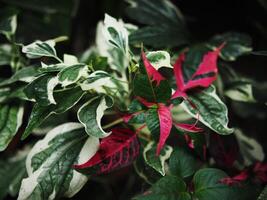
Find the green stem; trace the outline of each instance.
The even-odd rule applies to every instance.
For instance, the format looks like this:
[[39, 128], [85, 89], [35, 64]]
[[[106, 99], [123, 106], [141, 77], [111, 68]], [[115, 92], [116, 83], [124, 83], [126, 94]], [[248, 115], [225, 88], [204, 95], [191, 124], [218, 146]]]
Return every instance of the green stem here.
[[123, 119], [121, 118], [118, 119], [102, 127], [104, 129], [106, 129], [118, 124], [122, 123], [123, 121]]

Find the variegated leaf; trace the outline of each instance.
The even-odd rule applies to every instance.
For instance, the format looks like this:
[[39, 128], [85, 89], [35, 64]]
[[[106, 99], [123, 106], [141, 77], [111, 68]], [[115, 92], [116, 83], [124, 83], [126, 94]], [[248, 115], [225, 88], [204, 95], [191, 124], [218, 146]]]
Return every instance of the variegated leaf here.
[[113, 100], [108, 96], [101, 96], [92, 99], [86, 103], [79, 109], [77, 114], [78, 116], [79, 121], [83, 124], [88, 135], [95, 136], [93, 137], [103, 138], [108, 136], [111, 132], [105, 132], [102, 128], [101, 124], [101, 120], [104, 114], [104, 111], [109, 108], [113, 105]]
[[143, 153], [144, 159], [147, 164], [158, 172], [163, 176], [165, 176], [166, 172], [165, 167], [165, 163], [170, 157], [173, 150], [173, 149], [171, 146], [167, 145], [164, 146], [160, 152], [161, 153], [157, 156], [156, 154], [157, 146], [155, 143], [156, 142], [149, 142], [144, 149]]
[[122, 20], [117, 20], [114, 18], [106, 14], [105, 17], [104, 22], [100, 22], [98, 25], [97, 30], [96, 43], [97, 49], [100, 55], [108, 58], [108, 64], [109, 62], [111, 68], [120, 72], [121, 74], [126, 69], [129, 63], [129, 51], [128, 36], [128, 32]]
[[58, 75], [58, 79], [60, 84], [64, 87], [65, 87], [72, 84], [77, 82], [79, 79], [83, 77], [84, 78], [88, 77], [89, 73], [88, 75], [89, 69], [88, 71], [88, 66], [83, 64], [76, 64], [67, 67], [61, 70]]
[[46, 106], [52, 104], [56, 104], [56, 102], [53, 95], [53, 91], [55, 87], [58, 83], [58, 78], [53, 76], [52, 74], [45, 74], [37, 78], [33, 81], [26, 87], [24, 91], [26, 95], [29, 99], [33, 99], [38, 103], [43, 106]]
[[17, 132], [22, 123], [22, 121], [24, 110], [23, 106], [19, 104], [11, 104], [11, 102], [8, 106], [8, 104], [0, 104], [0, 151], [2, 151], [6, 149], [8, 145], [11, 141]]
[[53, 40], [49, 40], [45, 41], [36, 41], [32, 43], [22, 47], [22, 52], [26, 54], [27, 57], [32, 58], [39, 58], [44, 56], [45, 57], [50, 57], [57, 58], [57, 54], [55, 48], [54, 49], [55, 43], [55, 41]]
[[188, 100], [184, 100], [182, 104], [181, 105], [185, 111], [195, 118], [211, 129], [219, 134], [226, 135], [233, 133], [234, 129], [228, 128], [228, 110], [226, 106], [216, 94], [216, 90], [214, 86], [210, 86], [210, 87], [201, 91], [193, 93], [188, 95]]
[[88, 177], [83, 175], [72, 168], [73, 165], [82, 162], [91, 157], [97, 152], [99, 145], [99, 139], [92, 137], [88, 137], [79, 123], [66, 123], [55, 128], [48, 133], [45, 138], [36, 143], [27, 157], [26, 164], [28, 178], [23, 179], [18, 198], [19, 200], [34, 199], [46, 200], [47, 199], [57, 199], [63, 197], [71, 197], [79, 191], [87, 181]]
[[166, 51], [151, 51], [146, 54], [146, 56], [147, 58], [155, 69], [157, 70], [162, 67], [164, 67], [173, 68], [171, 64], [170, 54]]
[[34, 128], [36, 128], [40, 125], [41, 125], [44, 120], [48, 118], [51, 114], [60, 114], [65, 112], [74, 106], [83, 97], [84, 93], [80, 88], [81, 87], [73, 87], [75, 88], [71, 88], [60, 91], [58, 91], [54, 93], [55, 99], [58, 103], [56, 105], [52, 104], [48, 106], [42, 106], [37, 103], [34, 106], [31, 113], [28, 124], [23, 134], [22, 139], [24, 139], [30, 135]]
[[107, 173], [113, 170], [115, 170], [132, 164], [139, 154], [139, 143], [136, 134], [132, 131], [128, 129], [121, 129], [117, 128], [112, 130], [112, 134], [109, 136], [101, 140], [99, 150], [92, 158], [88, 157], [87, 162], [74, 166], [76, 167], [74, 168], [83, 173], [88, 174], [98, 174]]

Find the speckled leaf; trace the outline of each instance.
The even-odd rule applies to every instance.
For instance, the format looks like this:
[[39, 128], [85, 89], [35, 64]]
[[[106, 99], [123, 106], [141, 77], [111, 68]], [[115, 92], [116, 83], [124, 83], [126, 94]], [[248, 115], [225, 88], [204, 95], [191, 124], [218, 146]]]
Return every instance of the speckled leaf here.
[[[188, 99], [192, 102], [190, 104], [186, 99], [181, 105], [185, 111], [195, 118], [200, 120], [200, 122], [201, 122], [208, 127], [219, 134], [226, 135], [233, 133], [233, 129], [228, 128], [228, 110], [226, 106], [217, 95], [216, 91], [214, 86], [210, 86], [209, 88], [188, 95]], [[197, 107], [195, 109], [191, 104], [192, 103]], [[198, 116], [198, 111], [199, 113], [199, 117]]]
[[163, 176], [165, 176], [166, 172], [165, 167], [165, 161], [169, 159], [173, 149], [172, 148], [171, 146], [165, 145], [163, 149], [161, 150], [160, 155], [156, 156], [157, 145], [153, 142], [149, 143], [148, 143], [144, 149], [143, 153], [144, 159], [147, 164], [158, 172]]
[[5, 150], [10, 142], [17, 132], [22, 123], [23, 112], [24, 110], [22, 105], [16, 104], [12, 104], [10, 103], [9, 105], [5, 104], [0, 104], [0, 151], [1, 151]]
[[31, 150], [26, 159], [26, 166], [28, 177], [23, 179], [18, 198], [19, 200], [34, 199], [44, 200], [51, 199], [58, 199], [63, 197], [71, 197], [79, 191], [87, 181], [88, 177], [83, 175], [72, 168], [73, 165], [84, 161], [85, 158], [92, 157], [96, 152], [99, 146], [99, 142], [98, 139], [92, 137], [88, 137], [79, 123], [66, 123], [55, 128], [48, 133], [45, 138], [37, 142]]

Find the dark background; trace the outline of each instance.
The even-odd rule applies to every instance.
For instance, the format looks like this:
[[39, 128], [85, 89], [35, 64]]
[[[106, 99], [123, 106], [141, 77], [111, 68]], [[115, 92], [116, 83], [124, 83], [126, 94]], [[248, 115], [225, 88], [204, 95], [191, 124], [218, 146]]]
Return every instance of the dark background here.
[[[0, 15], [3, 8], [15, 9], [18, 13], [18, 26], [17, 41], [26, 44], [31, 42], [37, 39], [44, 40], [63, 35], [70, 37], [68, 41], [59, 45], [59, 52], [63, 52], [72, 53], [78, 55], [94, 43], [95, 35], [95, 29], [98, 21], [103, 19], [105, 13], [118, 18], [123, 18], [124, 21], [136, 23], [129, 19], [124, 11], [127, 4], [122, 0], [82, 0], [78, 1], [64, 0], [0, 0]], [[247, 33], [252, 37], [254, 50], [267, 50], [267, 1], [260, 0], [173, 0], [171, 1], [178, 6], [185, 17], [189, 31], [191, 32], [196, 42], [201, 41], [205, 41], [215, 34], [231, 31], [235, 31]], [[105, 177], [105, 179], [98, 177], [93, 178], [74, 199], [111, 200], [123, 200], [128, 199], [138, 192], [144, 190], [143, 183], [135, 174], [134, 169], [130, 167], [119, 172], [115, 172]], [[267, 81], [266, 74], [267, 57], [263, 56], [258, 56], [250, 55], [238, 60], [234, 64], [235, 69], [241, 74], [251, 77], [260, 82]], [[266, 132], [265, 122], [266, 118], [257, 118], [252, 111], [247, 117], [235, 116], [234, 121], [241, 125], [247, 132], [253, 134], [257, 132], [257, 138], [264, 141]], [[255, 108], [256, 109], [267, 109], [261, 106]], [[0, 37], [0, 42], [4, 41], [4, 37]]]

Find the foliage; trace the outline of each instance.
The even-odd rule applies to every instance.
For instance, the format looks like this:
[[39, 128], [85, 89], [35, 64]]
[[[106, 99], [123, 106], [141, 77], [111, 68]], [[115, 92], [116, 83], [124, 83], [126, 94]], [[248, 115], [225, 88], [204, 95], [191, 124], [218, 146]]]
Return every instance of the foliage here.
[[[0, 32], [6, 43], [0, 44], [0, 68], [12, 74], [1, 76], [0, 89], [0, 150], [4, 155], [0, 161], [0, 199], [4, 199], [7, 195], [18, 196], [18, 200], [35, 199], [50, 199], [71, 198], [80, 191], [87, 182], [96, 179], [101, 175], [115, 174], [133, 166], [145, 185], [145, 190], [136, 192], [131, 198], [139, 200], [173, 200], [177, 199], [190, 200], [196, 199], [203, 200], [256, 199], [267, 180], [267, 165], [263, 162], [265, 158], [263, 147], [255, 138], [246, 135], [245, 130], [232, 118], [239, 113], [235, 106], [266, 106], [266, 99], [262, 98], [263, 89], [252, 78], [242, 77], [232, 67], [238, 59], [242, 59], [252, 52], [252, 40], [247, 34], [232, 32], [223, 33], [197, 43], [192, 39], [183, 16], [179, 9], [169, 0], [130, 0], [127, 10], [129, 17], [146, 26], [130, 24], [106, 14], [97, 26], [95, 44], [79, 57], [68, 53], [62, 55], [59, 43], [68, 39], [63, 36], [21, 44], [16, 36], [19, 25], [17, 21], [20, 17], [16, 10], [8, 10], [0, 22]], [[67, 6], [66, 10], [57, 9], [69, 16], [71, 6]], [[258, 198], [263, 200], [266, 195], [266, 187]], [[15, 149], [11, 154], [9, 148], [15, 145]], [[20, 2], [11, 0], [14, 5]], [[28, 1], [24, 4], [34, 5]]]

